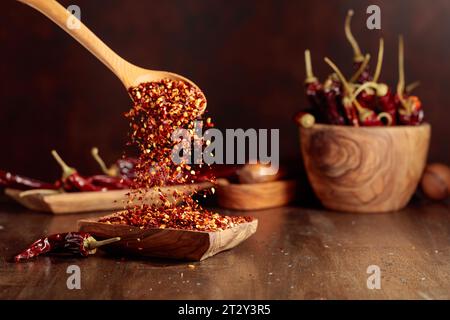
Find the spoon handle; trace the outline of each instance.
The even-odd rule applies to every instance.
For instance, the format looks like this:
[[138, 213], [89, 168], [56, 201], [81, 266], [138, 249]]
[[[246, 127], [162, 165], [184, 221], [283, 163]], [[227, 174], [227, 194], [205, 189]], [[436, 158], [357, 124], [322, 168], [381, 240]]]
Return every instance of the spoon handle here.
[[[80, 43], [104, 64], [128, 87], [126, 72], [134, 67], [135, 67], [114, 52], [80, 21], [55, 0], [17, 0], [39, 11], [50, 19]], [[70, 27], [69, 24], [71, 21], [75, 21], [77, 27]]]

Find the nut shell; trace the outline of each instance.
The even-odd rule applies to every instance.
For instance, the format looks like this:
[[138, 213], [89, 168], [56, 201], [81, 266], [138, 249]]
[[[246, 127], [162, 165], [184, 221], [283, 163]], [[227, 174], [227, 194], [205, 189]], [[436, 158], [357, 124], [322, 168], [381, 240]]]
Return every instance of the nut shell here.
[[421, 182], [421, 186], [422, 190], [427, 197], [433, 200], [444, 200], [449, 197], [450, 187], [450, 169], [447, 165], [438, 163], [427, 165], [424, 171]]

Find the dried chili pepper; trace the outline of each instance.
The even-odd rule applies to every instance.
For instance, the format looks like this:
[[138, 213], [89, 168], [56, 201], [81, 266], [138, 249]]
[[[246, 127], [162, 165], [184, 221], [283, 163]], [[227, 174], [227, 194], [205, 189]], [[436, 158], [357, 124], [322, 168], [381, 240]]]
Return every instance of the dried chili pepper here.
[[326, 103], [324, 100], [324, 96], [323, 87], [316, 77], [315, 77], [313, 73], [310, 52], [309, 50], [305, 50], [305, 55], [304, 53], [305, 61], [306, 77], [304, 82], [305, 84], [305, 89], [307, 98], [311, 107], [318, 111], [320, 120], [327, 121]]
[[330, 65], [330, 66], [336, 74], [341, 82], [344, 90], [342, 98], [342, 103], [344, 108], [348, 123], [353, 126], [358, 127], [359, 126], [359, 122], [356, 110], [353, 106], [352, 102], [347, 98], [351, 95], [351, 90], [348, 83], [345, 78], [340, 71], [336, 66], [329, 58], [325, 58], [325, 62]]
[[371, 57], [370, 54], [366, 54], [363, 61], [360, 65], [359, 67], [349, 80], [350, 83], [363, 83], [371, 80], [371, 78], [368, 74], [368, 65]]
[[395, 98], [395, 96], [389, 89], [385, 96], [378, 97], [379, 106], [382, 111], [383, 112], [388, 113], [391, 117], [392, 120], [391, 125], [396, 125], [397, 123], [397, 108]]
[[[384, 85], [387, 89], [384, 94], [380, 93], [377, 96], [377, 102], [375, 103], [378, 107], [378, 109], [382, 112], [390, 115], [390, 125], [395, 125], [397, 122], [397, 109], [395, 101], [395, 97], [392, 93], [390, 89], [385, 85]], [[384, 42], [383, 38], [380, 38], [379, 46], [378, 59], [376, 68], [373, 79], [373, 83], [378, 83], [379, 78], [381, 73], [384, 55]], [[375, 95], [372, 96], [375, 97]]]
[[326, 103], [326, 115], [327, 123], [337, 125], [345, 125], [345, 119], [341, 113], [343, 107], [341, 101], [341, 97], [342, 93], [340, 81], [336, 78], [336, 74], [332, 74], [327, 79], [324, 84], [324, 92]]
[[132, 182], [130, 179], [105, 175], [95, 175], [86, 178], [88, 182], [95, 186], [103, 188], [107, 190], [116, 190], [127, 189], [131, 187], [132, 186]]
[[12, 188], [21, 190], [44, 189], [49, 189], [54, 190], [59, 188], [58, 184], [53, 184], [35, 179], [11, 173], [6, 171], [0, 170], [0, 188]]
[[63, 171], [62, 178], [61, 177], [62, 186], [64, 190], [69, 192], [86, 191], [101, 191], [105, 189], [95, 185], [91, 183], [88, 179], [83, 177], [78, 173], [76, 169], [69, 167], [62, 159], [55, 150], [52, 150], [52, 154], [55, 159], [61, 167]]
[[406, 125], [418, 125], [422, 123], [424, 118], [424, 114], [422, 109], [422, 105], [420, 99], [416, 96], [408, 96], [405, 92], [405, 82], [404, 59], [404, 43], [403, 38], [401, 35], [399, 38], [399, 50], [398, 54], [399, 74], [399, 80], [397, 86], [397, 92], [396, 99], [398, 107], [398, 117], [399, 123]]
[[14, 257], [14, 261], [17, 262], [30, 259], [37, 256], [48, 253], [56, 253], [78, 255], [85, 257], [92, 254], [95, 254], [97, 248], [101, 246], [122, 240], [118, 237], [112, 238], [106, 240], [98, 241], [88, 233], [82, 232], [69, 232], [67, 233], [61, 233], [55, 234], [39, 239], [32, 244], [24, 251]]
[[368, 63], [369, 58], [365, 57], [362, 53], [358, 44], [352, 33], [351, 28], [351, 20], [354, 14], [354, 10], [349, 10], [346, 17], [345, 24], [345, 34], [347, 39], [352, 47], [354, 54], [353, 61], [355, 70], [357, 70], [358, 75], [355, 80], [360, 83], [366, 82], [371, 80]]
[[94, 158], [101, 168], [104, 174], [115, 177], [121, 177], [125, 178], [132, 179], [137, 175], [135, 170], [138, 159], [129, 157], [117, 160], [115, 163], [108, 168], [105, 163], [103, 159], [100, 157], [99, 153], [98, 148], [95, 147], [91, 149], [91, 153]]
[[[381, 91], [375, 83], [371, 82], [367, 82], [362, 85], [354, 92], [350, 85], [345, 78], [339, 69], [329, 58], [325, 58], [325, 62], [332, 68], [337, 75], [341, 81], [344, 89], [344, 94], [342, 100], [344, 107], [347, 112], [348, 121], [350, 121], [353, 126], [359, 126], [359, 124], [366, 126], [379, 126], [383, 125], [382, 117], [389, 119], [390, 115], [383, 113], [378, 115], [372, 110], [364, 107], [360, 105], [357, 99], [358, 94], [371, 85], [375, 85], [377, 89]], [[385, 86], [381, 87], [385, 90], [387, 90]], [[383, 92], [379, 95], [383, 95], [386, 93]], [[358, 115], [355, 114], [357, 110]], [[353, 104], [355, 107], [354, 109]]]
[[[377, 96], [380, 97], [380, 95], [375, 95], [373, 91], [369, 89], [367, 90], [363, 90], [358, 96], [358, 102], [365, 108], [370, 109], [376, 111], [377, 107], [377, 103], [378, 101]], [[382, 67], [384, 52], [384, 42], [383, 38], [380, 38], [378, 56], [377, 63], [372, 82], [368, 79], [363, 83], [367, 82], [371, 82], [377, 83], [380, 76]], [[355, 81], [358, 74], [355, 74], [353, 78], [349, 81], [351, 82]], [[362, 64], [361, 70], [363, 66]]]

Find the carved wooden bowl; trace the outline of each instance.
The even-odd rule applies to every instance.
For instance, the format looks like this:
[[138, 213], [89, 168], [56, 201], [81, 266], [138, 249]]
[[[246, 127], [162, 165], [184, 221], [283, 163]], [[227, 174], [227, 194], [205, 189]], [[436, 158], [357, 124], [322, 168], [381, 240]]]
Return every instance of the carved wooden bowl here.
[[429, 124], [416, 126], [370, 127], [354, 127], [317, 124], [310, 128], [300, 128], [300, 142], [303, 159], [309, 180], [315, 193], [323, 205], [328, 209], [351, 212], [385, 212], [399, 210], [406, 206], [416, 189], [425, 166], [430, 140], [431, 128]]
[[[238, 224], [229, 229], [211, 232], [194, 231], [175, 229], [142, 229], [132, 226], [108, 224], [103, 222], [99, 222], [100, 218], [78, 220], [79, 230], [90, 233], [98, 239], [103, 239], [116, 237], [120, 237], [121, 241], [102, 247], [106, 250], [121, 254], [164, 258], [194, 261], [200, 261], [212, 256], [220, 252], [231, 249], [238, 245], [255, 233], [258, 225], [258, 219], [253, 219], [252, 221]], [[118, 213], [110, 215], [111, 217]]]

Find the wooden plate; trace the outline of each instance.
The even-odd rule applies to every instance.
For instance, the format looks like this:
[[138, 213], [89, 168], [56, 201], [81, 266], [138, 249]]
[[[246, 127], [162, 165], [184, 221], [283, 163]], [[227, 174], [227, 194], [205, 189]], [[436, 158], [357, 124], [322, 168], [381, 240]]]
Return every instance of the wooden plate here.
[[111, 244], [103, 249], [121, 254], [133, 255], [195, 261], [201, 261], [218, 253], [233, 248], [248, 238], [256, 232], [258, 221], [257, 219], [250, 222], [239, 224], [232, 228], [220, 231], [212, 232], [206, 232], [170, 229], [148, 229], [144, 230], [137, 227], [122, 225], [116, 225], [99, 222], [100, 218], [93, 218], [78, 221], [79, 230], [90, 233], [95, 237], [101, 239], [116, 237], [121, 237], [121, 241]]
[[[44, 212], [49, 212], [55, 214], [64, 214], [86, 212], [112, 210], [119, 210], [123, 209], [129, 190], [121, 190], [94, 192], [75, 192], [71, 193], [57, 192], [52, 192], [43, 190], [37, 193], [31, 193], [14, 189], [6, 189], [5, 193], [19, 203], [29, 209]], [[165, 187], [161, 189], [164, 193], [170, 195], [175, 190], [188, 194], [201, 190], [209, 188], [214, 185], [209, 182], [202, 182], [194, 184]], [[150, 190], [145, 197], [148, 204], [156, 204], [160, 203], [159, 195], [156, 191]], [[172, 197], [171, 201], [175, 201]]]

